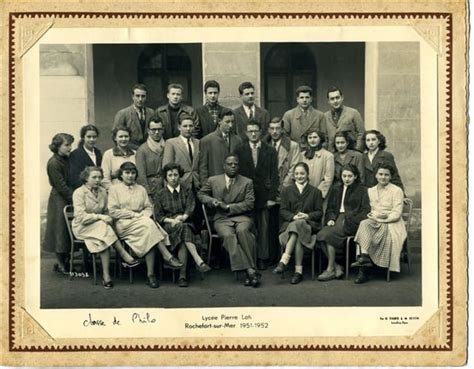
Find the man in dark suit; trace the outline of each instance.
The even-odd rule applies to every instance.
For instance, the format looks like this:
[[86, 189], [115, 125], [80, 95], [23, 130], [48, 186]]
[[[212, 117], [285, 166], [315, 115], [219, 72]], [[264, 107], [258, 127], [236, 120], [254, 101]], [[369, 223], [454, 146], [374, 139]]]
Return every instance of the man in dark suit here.
[[255, 237], [253, 233], [253, 221], [251, 216], [254, 205], [254, 196], [253, 185], [251, 180], [239, 174], [239, 157], [235, 154], [228, 154], [224, 161], [224, 174], [210, 177], [203, 186], [198, 195], [199, 200], [208, 207], [215, 209], [214, 222], [215, 230], [223, 241], [224, 248], [228, 251], [231, 265], [231, 271], [246, 270], [247, 276], [244, 285], [256, 287], [260, 284], [260, 275], [255, 269]]
[[194, 109], [190, 106], [183, 104], [183, 87], [179, 84], [173, 83], [169, 85], [168, 84], [167, 93], [168, 104], [158, 107], [155, 112], [159, 115], [163, 123], [164, 128], [163, 137], [166, 141], [170, 138], [177, 137], [180, 133], [178, 128], [179, 122], [179, 117], [183, 114], [190, 116], [193, 122], [194, 127], [193, 134], [194, 137], [199, 137], [199, 119]]
[[217, 129], [203, 138], [200, 142], [199, 174], [201, 183], [204, 183], [208, 177], [224, 173], [223, 165], [224, 163], [224, 158], [236, 148], [242, 141], [232, 130], [234, 123], [234, 113], [229, 109], [221, 111], [219, 118], [219, 123]]
[[132, 98], [133, 102], [131, 106], [122, 109], [116, 113], [112, 130], [116, 129], [119, 126], [123, 126], [127, 127], [131, 130], [130, 143], [131, 148], [136, 150], [140, 145], [146, 141], [147, 135], [146, 129], [149, 121], [154, 112], [152, 109], [145, 106], [147, 95], [147, 87], [143, 84], [135, 84], [132, 89]]
[[248, 141], [241, 144], [235, 149], [235, 153], [239, 156], [240, 160], [241, 174], [253, 180], [255, 195], [255, 217], [257, 229], [257, 268], [261, 270], [266, 269], [268, 261], [270, 257], [270, 246], [268, 236], [269, 213], [268, 209], [276, 205], [276, 200], [279, 186], [278, 163], [277, 152], [273, 147], [261, 141], [262, 128], [258, 122], [250, 120], [247, 125], [247, 131]]
[[196, 113], [198, 117], [199, 121], [200, 131], [200, 139], [215, 131], [218, 125], [219, 121], [219, 117], [223, 110], [227, 109], [219, 104], [218, 100], [220, 91], [220, 86], [218, 82], [214, 80], [208, 80], [204, 86], [204, 90], [206, 101], [204, 105], [196, 108]]
[[331, 108], [329, 111], [325, 112], [326, 121], [327, 121], [328, 144], [328, 148], [331, 152], [335, 152], [334, 145], [334, 137], [337, 132], [348, 131], [351, 138], [356, 145], [356, 149], [361, 152], [364, 152], [365, 144], [363, 141], [364, 127], [364, 122], [359, 112], [355, 109], [344, 105], [344, 97], [340, 88], [333, 86], [328, 89], [327, 94], [328, 102]]
[[250, 82], [243, 82], [239, 87], [239, 91], [242, 102], [242, 105], [234, 110], [236, 126], [236, 132], [244, 141], [247, 140], [246, 129], [246, 125], [250, 119], [259, 123], [265, 133], [266, 132], [270, 119], [270, 115], [268, 111], [255, 105], [255, 86]]

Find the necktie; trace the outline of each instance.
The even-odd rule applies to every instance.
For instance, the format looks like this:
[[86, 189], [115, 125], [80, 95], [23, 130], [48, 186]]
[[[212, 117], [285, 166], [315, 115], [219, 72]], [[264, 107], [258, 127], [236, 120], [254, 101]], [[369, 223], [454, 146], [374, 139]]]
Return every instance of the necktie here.
[[257, 144], [252, 144], [252, 157], [254, 165], [255, 168], [257, 166], [258, 156], [258, 151]]
[[225, 135], [223, 136], [227, 146], [228, 148], [230, 145], [229, 136], [227, 135]]
[[231, 177], [228, 181], [227, 185], [227, 189], [229, 192], [233, 184], [234, 179], [232, 178]]
[[174, 200], [178, 200], [179, 198], [179, 194], [177, 190], [175, 189], [172, 194]]
[[249, 120], [253, 118], [254, 115], [253, 112], [252, 108], [250, 108], [249, 116]]
[[193, 163], [193, 156], [191, 143], [191, 139], [189, 139], [187, 140], [189, 155], [191, 163]]
[[277, 146], [277, 142], [275, 141], [271, 141], [273, 142], [273, 146], [276, 151], [278, 151]]
[[139, 122], [143, 133], [144, 132], [146, 131], [146, 119], [144, 109], [140, 109], [139, 111], [138, 109], [138, 114]]

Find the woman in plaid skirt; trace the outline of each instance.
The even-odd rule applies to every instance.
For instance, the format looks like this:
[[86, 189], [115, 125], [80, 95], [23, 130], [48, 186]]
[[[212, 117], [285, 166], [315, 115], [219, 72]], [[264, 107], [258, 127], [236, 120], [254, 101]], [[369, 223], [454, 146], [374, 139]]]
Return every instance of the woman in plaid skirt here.
[[373, 264], [396, 272], [400, 272], [400, 255], [407, 235], [405, 224], [402, 218], [403, 204], [404, 197], [402, 189], [390, 182], [395, 172], [395, 170], [391, 164], [385, 163], [380, 163], [375, 172], [375, 176], [378, 183], [376, 186], [369, 188], [368, 192], [371, 208], [371, 212], [367, 215], [368, 219], [362, 221], [355, 237], [355, 241], [360, 245], [360, 254], [356, 262], [351, 265], [352, 267], [359, 268], [359, 273], [354, 283], [363, 283], [368, 280], [367, 271]]
[[212, 270], [202, 259], [197, 250], [196, 244], [200, 243], [199, 237], [194, 233], [193, 226], [186, 221], [192, 216], [195, 206], [195, 198], [191, 189], [181, 185], [180, 180], [184, 172], [180, 165], [173, 163], [169, 163], [163, 167], [162, 172], [163, 177], [166, 181], [166, 185], [161, 190], [157, 192], [154, 199], [155, 209], [155, 213], [157, 221], [162, 224], [170, 238], [172, 252], [177, 252], [178, 259], [183, 263], [180, 272], [178, 283], [180, 287], [187, 287], [186, 269], [187, 265], [188, 253], [191, 255], [196, 264], [198, 271], [205, 272]]

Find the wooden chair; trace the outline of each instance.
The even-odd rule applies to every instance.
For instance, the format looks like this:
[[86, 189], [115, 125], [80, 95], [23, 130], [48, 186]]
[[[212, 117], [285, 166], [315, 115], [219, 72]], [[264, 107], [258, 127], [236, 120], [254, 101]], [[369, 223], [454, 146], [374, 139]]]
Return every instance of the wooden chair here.
[[[78, 251], [82, 251], [83, 260], [82, 263], [85, 271], [87, 255], [86, 257], [87, 249], [84, 240], [80, 240], [75, 237], [73, 233], [71, 224], [74, 217], [74, 210], [72, 205], [66, 205], [63, 209], [63, 213], [67, 226], [68, 231], [70, 238], [70, 249], [69, 272], [69, 279], [71, 280], [73, 277], [74, 254]], [[91, 253], [92, 257], [93, 271], [93, 283], [97, 284], [96, 258], [95, 254]]]

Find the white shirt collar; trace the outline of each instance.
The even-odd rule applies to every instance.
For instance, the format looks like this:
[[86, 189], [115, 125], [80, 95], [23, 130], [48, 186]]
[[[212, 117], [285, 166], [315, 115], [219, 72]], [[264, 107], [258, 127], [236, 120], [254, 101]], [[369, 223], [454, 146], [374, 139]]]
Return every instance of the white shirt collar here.
[[179, 194], [180, 192], [180, 185], [177, 186], [176, 189], [171, 186], [168, 183], [167, 186], [168, 190], [172, 193], [176, 190]]
[[243, 105], [243, 107], [248, 118], [249, 114], [250, 116], [250, 111], [252, 111], [253, 115], [254, 118], [255, 116], [255, 104], [253, 104], [251, 108], [247, 107], [249, 106]]
[[226, 186], [228, 186], [228, 184], [229, 184], [232, 179], [235, 184], [235, 181], [236, 177], [230, 178], [229, 175], [228, 177], [226, 173], [225, 175], [224, 173], [225, 177]]
[[179, 136], [187, 146], [188, 140], [190, 140], [191, 145], [193, 144], [191, 136], [189, 139], [181, 135]]
[[260, 149], [261, 147], [261, 140], [259, 140], [256, 144], [249, 141], [250, 147], [253, 148], [256, 146], [257, 149]]
[[295, 184], [298, 189], [300, 193], [301, 194], [306, 186], [308, 182], [307, 180], [304, 184], [300, 184], [296, 182], [295, 183]]

